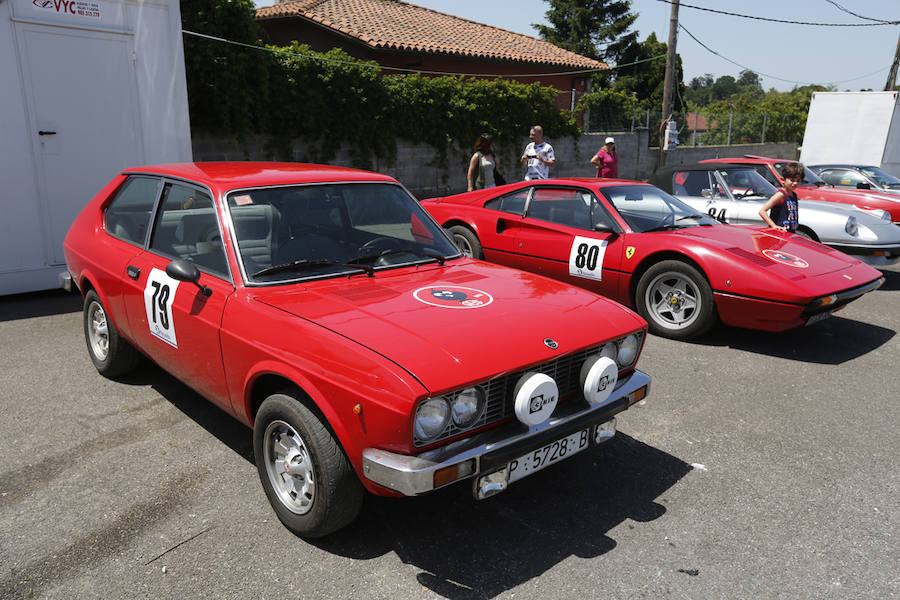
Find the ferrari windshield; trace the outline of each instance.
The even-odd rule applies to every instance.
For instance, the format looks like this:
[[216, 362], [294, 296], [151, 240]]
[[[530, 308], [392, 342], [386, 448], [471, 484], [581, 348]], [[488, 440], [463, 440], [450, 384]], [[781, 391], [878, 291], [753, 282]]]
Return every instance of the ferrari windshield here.
[[400, 186], [388, 183], [333, 183], [261, 188], [236, 191], [227, 194], [227, 204], [240, 257], [247, 281], [255, 283], [278, 283], [304, 278], [318, 278], [358, 273], [373, 275], [378, 269], [445, 260], [460, 255], [457, 248], [411, 196]]
[[886, 188], [900, 188], [900, 179], [888, 173], [877, 167], [860, 167], [860, 171], [867, 176], [874, 180], [880, 185]]
[[705, 226], [717, 224], [716, 220], [699, 212], [686, 204], [653, 186], [648, 185], [605, 186], [599, 190], [614, 207], [633, 231], [638, 233], [704, 225]]

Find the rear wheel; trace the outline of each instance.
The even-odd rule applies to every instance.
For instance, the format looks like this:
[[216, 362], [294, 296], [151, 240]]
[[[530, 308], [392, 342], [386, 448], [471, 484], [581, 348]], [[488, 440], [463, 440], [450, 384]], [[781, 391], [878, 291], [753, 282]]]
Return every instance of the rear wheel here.
[[465, 226], [459, 225], [448, 228], [453, 235], [455, 243], [463, 254], [468, 257], [479, 259], [484, 259], [482, 246], [477, 236], [472, 230]]
[[677, 260], [666, 260], [658, 263], [649, 268], [641, 278], [636, 291], [636, 309], [648, 322], [650, 331], [657, 335], [674, 339], [687, 339], [695, 337], [705, 332], [715, 324], [717, 317], [711, 288], [702, 273], [687, 263]]
[[363, 488], [342, 449], [331, 432], [309, 407], [299, 400], [287, 394], [273, 394], [263, 402], [257, 414], [253, 435], [255, 460], [262, 485], [269, 500], [278, 517], [286, 527], [299, 536], [312, 538], [324, 536], [346, 526], [358, 515], [363, 499]]
[[105, 308], [94, 290], [89, 290], [85, 296], [83, 314], [83, 322], [85, 338], [90, 358], [99, 372], [106, 377], [113, 378], [123, 375], [133, 370], [137, 365], [141, 355], [127, 342], [120, 337], [115, 327], [109, 318]]

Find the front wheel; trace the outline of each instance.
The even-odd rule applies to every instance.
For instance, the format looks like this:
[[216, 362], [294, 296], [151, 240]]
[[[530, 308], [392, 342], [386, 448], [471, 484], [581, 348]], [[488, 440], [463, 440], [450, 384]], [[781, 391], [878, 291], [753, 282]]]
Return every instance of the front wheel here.
[[89, 290], [85, 296], [83, 311], [83, 325], [85, 338], [89, 355], [98, 372], [107, 378], [114, 378], [128, 373], [136, 367], [140, 358], [138, 351], [123, 339], [119, 335], [98, 295], [94, 290]]
[[665, 337], [684, 340], [698, 336], [710, 329], [716, 323], [717, 317], [711, 288], [703, 274], [687, 263], [677, 260], [667, 260], [658, 263], [649, 268], [640, 279], [636, 292], [636, 309], [647, 320], [651, 333]]
[[286, 527], [299, 536], [312, 538], [325, 536], [349, 524], [358, 515], [363, 499], [363, 488], [342, 449], [331, 432], [310, 408], [294, 397], [284, 394], [273, 394], [263, 402], [257, 414], [253, 434], [254, 455], [262, 486], [277, 516]]

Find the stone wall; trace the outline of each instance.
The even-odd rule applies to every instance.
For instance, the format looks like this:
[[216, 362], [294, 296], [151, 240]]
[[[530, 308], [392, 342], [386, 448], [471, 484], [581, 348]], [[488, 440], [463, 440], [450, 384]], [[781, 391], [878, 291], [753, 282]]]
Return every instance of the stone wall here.
[[[547, 141], [553, 145], [558, 164], [551, 170], [551, 177], [593, 177], [597, 170], [588, 162], [609, 134], [615, 138], [619, 154], [619, 176], [626, 179], [645, 180], [655, 171], [657, 160], [657, 148], [648, 148], [648, 129], [640, 127], [633, 132], [611, 133], [589, 133], [573, 138], [554, 139], [548, 134]], [[418, 199], [463, 192], [466, 188], [466, 171], [471, 152], [456, 150], [450, 152], [446, 169], [437, 164], [437, 152], [429, 146], [399, 139], [395, 161], [372, 157], [371, 170], [387, 174], [402, 182]], [[195, 161], [244, 160], [273, 160], [276, 154], [264, 138], [250, 138], [242, 142], [230, 139], [194, 135], [193, 140], [193, 157]], [[796, 143], [766, 143], [724, 146], [679, 147], [667, 152], [666, 164], [684, 164], [710, 158], [731, 157], [752, 154], [797, 160], [798, 152]], [[518, 160], [528, 140], [524, 136], [519, 146], [501, 145], [496, 148], [499, 161], [499, 170], [509, 182], [521, 179], [525, 170]], [[298, 162], [309, 162], [309, 149], [301, 139], [294, 142], [291, 159]], [[345, 166], [354, 166], [349, 153], [343, 148], [329, 164]]]

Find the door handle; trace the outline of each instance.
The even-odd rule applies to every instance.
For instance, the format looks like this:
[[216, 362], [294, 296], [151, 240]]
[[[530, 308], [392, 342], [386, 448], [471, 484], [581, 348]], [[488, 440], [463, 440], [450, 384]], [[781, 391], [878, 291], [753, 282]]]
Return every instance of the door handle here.
[[39, 130], [38, 133], [39, 136], [52, 135], [56, 135], [57, 131], [51, 131]]
[[131, 279], [136, 280], [140, 277], [141, 270], [135, 266], [129, 265], [126, 269], [126, 273]]

